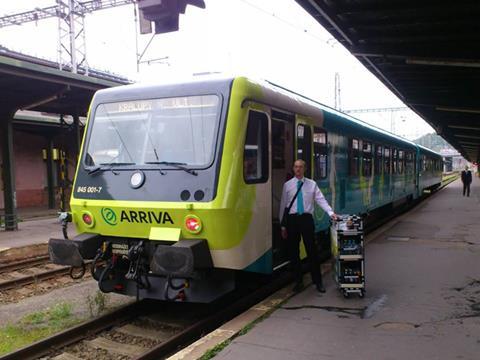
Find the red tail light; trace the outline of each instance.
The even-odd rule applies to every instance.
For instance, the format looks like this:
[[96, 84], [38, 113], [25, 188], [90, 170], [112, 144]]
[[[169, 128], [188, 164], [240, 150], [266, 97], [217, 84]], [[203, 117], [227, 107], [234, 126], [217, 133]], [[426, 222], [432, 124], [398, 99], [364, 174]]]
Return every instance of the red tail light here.
[[185, 226], [188, 231], [194, 234], [198, 234], [202, 229], [202, 224], [201, 219], [194, 215], [188, 215], [185, 219]]
[[82, 218], [83, 222], [87, 225], [92, 225], [93, 223], [93, 219], [91, 215], [90, 214], [84, 213], [82, 216]]

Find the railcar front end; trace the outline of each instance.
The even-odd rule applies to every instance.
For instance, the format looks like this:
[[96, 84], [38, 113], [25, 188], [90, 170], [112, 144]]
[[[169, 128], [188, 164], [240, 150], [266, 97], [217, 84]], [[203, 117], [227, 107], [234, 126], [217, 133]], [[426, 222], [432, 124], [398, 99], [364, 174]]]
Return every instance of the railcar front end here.
[[240, 80], [196, 82], [189, 84], [143, 87], [133, 85], [100, 91], [96, 94], [92, 103], [71, 199], [71, 218], [79, 235], [71, 240], [50, 239], [49, 249], [52, 260], [56, 263], [81, 267], [85, 260], [93, 260], [92, 273], [102, 291], [113, 292], [147, 298], [209, 302], [234, 289], [236, 270], [253, 270], [259, 272], [272, 272], [271, 264], [266, 260], [270, 244], [266, 241], [255, 241], [255, 209], [262, 209], [256, 203], [256, 187], [245, 185], [243, 173], [244, 142], [247, 109], [242, 108], [244, 82]]

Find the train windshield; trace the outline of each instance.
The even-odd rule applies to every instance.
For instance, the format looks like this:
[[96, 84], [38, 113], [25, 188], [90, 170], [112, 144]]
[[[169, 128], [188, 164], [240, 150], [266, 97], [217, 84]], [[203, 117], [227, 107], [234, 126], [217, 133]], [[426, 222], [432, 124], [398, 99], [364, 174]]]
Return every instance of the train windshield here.
[[220, 114], [220, 98], [215, 95], [203, 95], [145, 100], [141, 100], [100, 104], [96, 109], [85, 160], [87, 166], [114, 165], [142, 165], [160, 163], [165, 164], [169, 163], [200, 168], [209, 166], [213, 162], [216, 135]]

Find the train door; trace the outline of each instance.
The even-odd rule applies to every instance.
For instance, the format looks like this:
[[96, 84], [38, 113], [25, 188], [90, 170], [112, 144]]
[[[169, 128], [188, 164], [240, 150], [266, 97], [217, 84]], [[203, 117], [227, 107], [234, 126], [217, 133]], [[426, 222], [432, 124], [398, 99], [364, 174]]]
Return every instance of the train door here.
[[270, 144], [269, 140], [270, 126], [270, 119], [268, 111], [250, 108], [248, 114], [248, 118], [243, 160], [244, 164], [243, 174], [245, 183], [255, 187], [255, 202], [253, 205], [253, 212], [250, 225], [246, 234], [244, 243], [249, 245], [241, 251], [250, 259], [258, 259], [248, 267], [247, 270], [258, 272], [271, 272], [271, 227], [269, 223], [271, 218], [271, 183], [269, 154]]
[[286, 247], [286, 242], [281, 238], [280, 229], [280, 204], [283, 188], [283, 184], [293, 176], [292, 170], [294, 158], [294, 115], [278, 111], [272, 110], [271, 115], [271, 157], [272, 179], [272, 233], [273, 255], [273, 262], [274, 268], [278, 268], [288, 263], [288, 253]]

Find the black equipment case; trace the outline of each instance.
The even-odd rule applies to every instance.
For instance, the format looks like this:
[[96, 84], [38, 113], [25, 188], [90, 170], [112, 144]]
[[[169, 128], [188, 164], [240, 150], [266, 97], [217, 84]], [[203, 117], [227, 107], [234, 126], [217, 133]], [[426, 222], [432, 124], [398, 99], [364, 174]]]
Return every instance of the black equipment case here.
[[332, 254], [334, 258], [334, 274], [335, 280], [340, 291], [342, 291], [344, 296], [347, 297], [352, 293], [357, 293], [360, 297], [364, 297], [365, 291], [365, 270], [364, 263], [365, 259], [364, 252], [363, 223], [361, 217], [354, 215], [339, 215], [339, 219], [332, 222], [331, 229], [331, 244]]

